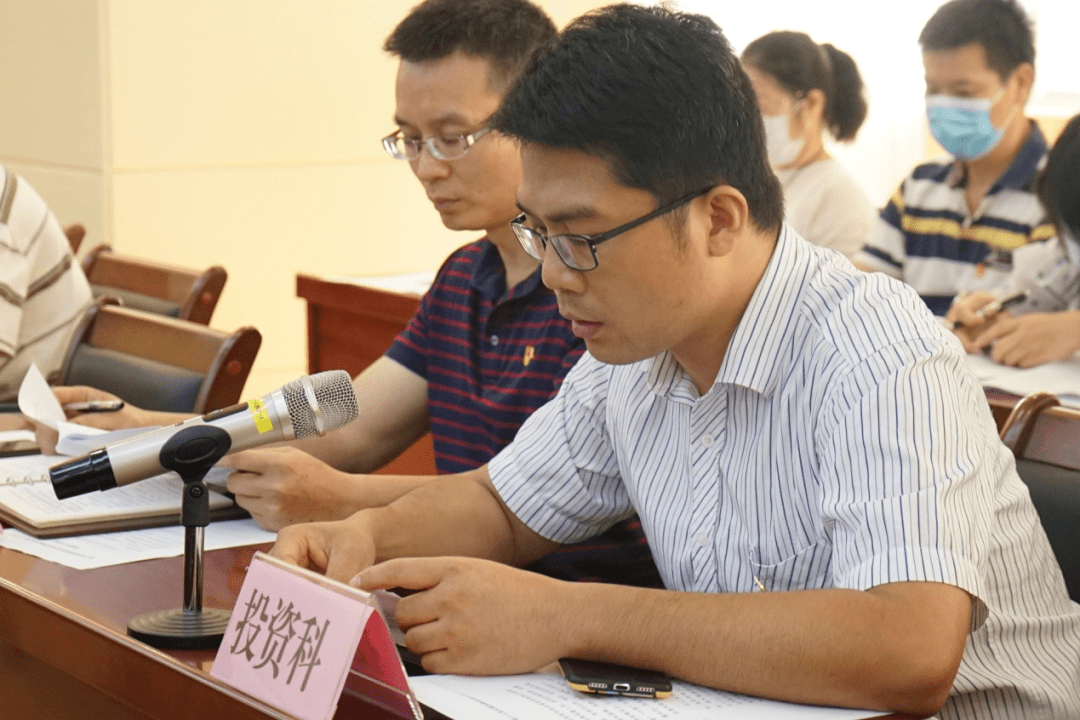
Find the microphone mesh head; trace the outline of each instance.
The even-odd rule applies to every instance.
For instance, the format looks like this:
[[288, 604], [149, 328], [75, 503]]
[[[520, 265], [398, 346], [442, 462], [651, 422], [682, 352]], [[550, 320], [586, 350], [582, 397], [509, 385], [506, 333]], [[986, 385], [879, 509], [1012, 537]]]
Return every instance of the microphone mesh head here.
[[[319, 434], [316, 419], [316, 412], [321, 414], [325, 432], [331, 431], [350, 423], [358, 417], [358, 404], [349, 374], [343, 370], [333, 370], [319, 373], [292, 381], [285, 385], [282, 390], [296, 439]], [[310, 380], [316, 403], [313, 407], [304, 388], [304, 379]]]

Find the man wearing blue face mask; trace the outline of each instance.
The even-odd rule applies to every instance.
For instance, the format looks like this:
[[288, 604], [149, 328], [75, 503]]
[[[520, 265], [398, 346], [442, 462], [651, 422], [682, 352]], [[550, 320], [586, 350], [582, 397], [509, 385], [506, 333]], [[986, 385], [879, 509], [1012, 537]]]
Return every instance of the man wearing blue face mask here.
[[[989, 293], [971, 293], [958, 300], [950, 310], [948, 319], [958, 323], [956, 332], [969, 352], [979, 352], [986, 347], [995, 361], [1005, 364], [1026, 367], [1067, 359], [1080, 350], [1080, 114], [1068, 122], [1051, 151], [1037, 184], [1039, 198], [1059, 233], [1057, 239], [1031, 245], [1017, 251], [1013, 271], [1005, 284]], [[999, 312], [987, 312], [992, 301], [1020, 297], [1024, 299]]]
[[936, 11], [920, 34], [926, 78], [926, 112], [932, 134], [955, 160], [918, 165], [888, 202], [862, 250], [853, 260], [863, 269], [885, 272], [912, 285], [935, 314], [944, 316], [957, 294], [990, 289], [1002, 284], [1012, 268], [1012, 251], [1055, 234], [1034, 192], [1034, 180], [1046, 157], [1047, 144], [1037, 125], [1023, 112], [1034, 80], [1034, 49], [1031, 22], [1015, 0], [951, 0]]

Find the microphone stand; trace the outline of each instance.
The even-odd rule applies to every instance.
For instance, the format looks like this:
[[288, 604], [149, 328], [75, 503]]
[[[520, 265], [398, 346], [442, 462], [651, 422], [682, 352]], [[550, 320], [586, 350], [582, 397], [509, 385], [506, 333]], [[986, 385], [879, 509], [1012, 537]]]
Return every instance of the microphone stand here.
[[205, 482], [205, 476], [218, 460], [228, 452], [231, 446], [231, 438], [227, 432], [213, 425], [196, 425], [178, 432], [163, 445], [159, 457], [162, 466], [179, 474], [184, 482], [180, 523], [185, 527], [184, 607], [146, 613], [132, 618], [127, 625], [129, 635], [154, 647], [166, 649], [212, 649], [218, 647], [228, 626], [230, 610], [202, 608], [204, 531], [209, 522], [209, 490]]

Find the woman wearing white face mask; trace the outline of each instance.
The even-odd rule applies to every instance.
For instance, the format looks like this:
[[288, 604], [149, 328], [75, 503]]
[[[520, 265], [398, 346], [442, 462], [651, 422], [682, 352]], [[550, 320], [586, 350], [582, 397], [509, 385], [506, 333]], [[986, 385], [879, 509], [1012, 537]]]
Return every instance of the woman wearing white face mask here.
[[837, 141], [848, 141], [854, 138], [866, 115], [867, 107], [863, 94], [863, 84], [857, 68], [851, 57], [829, 44], [819, 45], [803, 32], [772, 32], [750, 43], [742, 54], [742, 60], [754, 86], [764, 118], [769, 159], [784, 188], [787, 221], [804, 237], [813, 243], [836, 250], [850, 257], [862, 248], [874, 219], [875, 213], [862, 190], [848, 172], [827, 151], [823, 142], [826, 129]]
[[[992, 358], [1000, 363], [1024, 367], [1067, 359], [1080, 350], [1080, 114], [1070, 120], [1047, 156], [1046, 164], [1036, 183], [1038, 197], [1057, 233], [1057, 237], [1023, 246], [1013, 252], [1013, 268], [1005, 284], [992, 292], [971, 293], [958, 297], [946, 318], [961, 325], [955, 331], [970, 353], [989, 347]], [[1002, 312], [988, 313], [984, 310], [991, 302], [1021, 295], [1023, 299]]]

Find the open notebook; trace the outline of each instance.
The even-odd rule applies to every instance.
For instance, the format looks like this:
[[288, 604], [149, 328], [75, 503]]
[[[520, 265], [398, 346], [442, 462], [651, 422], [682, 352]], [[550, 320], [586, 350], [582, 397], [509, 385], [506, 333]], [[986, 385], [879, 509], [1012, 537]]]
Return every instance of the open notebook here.
[[[0, 523], [14, 527], [36, 537], [53, 537], [125, 530], [179, 524], [183, 483], [176, 473], [168, 473], [108, 491], [91, 493], [63, 500], [56, 499], [48, 471], [51, 466], [69, 459], [63, 456], [23, 455], [14, 457], [0, 458]], [[224, 493], [225, 481], [230, 471], [223, 468], [213, 468], [206, 479], [210, 492], [211, 520], [245, 517], [246, 512]]]

